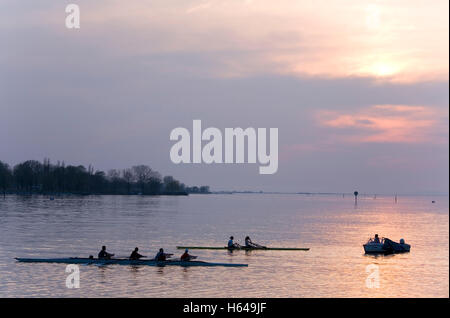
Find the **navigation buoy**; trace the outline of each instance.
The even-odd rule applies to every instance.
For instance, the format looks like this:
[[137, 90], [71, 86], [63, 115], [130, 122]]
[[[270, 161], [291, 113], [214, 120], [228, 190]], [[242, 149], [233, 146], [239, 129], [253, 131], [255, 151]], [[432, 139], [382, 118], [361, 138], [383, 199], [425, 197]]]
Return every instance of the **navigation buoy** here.
[[355, 201], [355, 206], [357, 203], [357, 197], [359, 193], [357, 192], [359, 191], [354, 191]]

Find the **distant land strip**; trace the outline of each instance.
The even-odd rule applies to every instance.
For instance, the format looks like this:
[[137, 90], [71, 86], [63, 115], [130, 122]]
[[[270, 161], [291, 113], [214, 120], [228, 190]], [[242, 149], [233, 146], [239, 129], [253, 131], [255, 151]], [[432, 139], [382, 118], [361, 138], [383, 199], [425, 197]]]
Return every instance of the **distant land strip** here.
[[66, 165], [63, 161], [52, 164], [48, 158], [41, 162], [34, 160], [28, 160], [11, 167], [0, 160], [0, 190], [4, 194], [71, 194], [84, 195], [97, 194], [120, 195], [186, 195], [193, 193], [206, 194], [210, 193], [209, 186], [187, 186], [171, 176], [162, 177], [160, 173], [145, 165], [138, 165], [122, 170], [112, 169], [107, 172], [96, 170], [91, 166], [86, 168], [82, 165]]

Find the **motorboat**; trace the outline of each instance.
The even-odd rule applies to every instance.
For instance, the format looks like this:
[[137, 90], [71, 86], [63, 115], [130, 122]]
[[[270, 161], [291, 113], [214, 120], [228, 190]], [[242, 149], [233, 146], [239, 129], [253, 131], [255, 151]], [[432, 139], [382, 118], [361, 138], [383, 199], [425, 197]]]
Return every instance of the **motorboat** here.
[[393, 241], [388, 238], [380, 238], [376, 237], [374, 238], [370, 238], [367, 243], [363, 245], [366, 254], [384, 254], [399, 253], [410, 252], [410, 245], [405, 243], [405, 239], [400, 239], [399, 243]]

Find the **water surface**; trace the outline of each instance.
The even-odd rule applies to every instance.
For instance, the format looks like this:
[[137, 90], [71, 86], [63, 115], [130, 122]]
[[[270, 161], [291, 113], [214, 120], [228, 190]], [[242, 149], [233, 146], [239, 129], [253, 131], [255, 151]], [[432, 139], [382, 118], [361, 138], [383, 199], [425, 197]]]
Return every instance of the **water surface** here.
[[[51, 200], [43, 196], [18, 197], [10, 196], [0, 200], [0, 297], [449, 297], [449, 197], [399, 197], [397, 204], [392, 197], [360, 197], [358, 205], [354, 207], [353, 198], [331, 195], [248, 194], [218, 195], [214, 194], [183, 197], [108, 196], [60, 197]], [[96, 255], [103, 244], [120, 256], [128, 255], [136, 245], [143, 254], [153, 256], [160, 246], [177, 255], [182, 252], [175, 249], [175, 245], [203, 245], [224, 246], [229, 235], [234, 235], [241, 243], [246, 234], [264, 245], [279, 247], [311, 247], [310, 251], [268, 251], [236, 252], [199, 250], [191, 252], [204, 261], [247, 263], [249, 268], [118, 266], [80, 266], [80, 289], [67, 289], [66, 284], [66, 264], [38, 264], [16, 263], [13, 257], [59, 257]], [[362, 244], [374, 233], [396, 240], [403, 238], [412, 246], [410, 253], [376, 257], [364, 255]], [[379, 288], [368, 288], [366, 282], [369, 273], [365, 269], [372, 264], [377, 265], [379, 276]]]

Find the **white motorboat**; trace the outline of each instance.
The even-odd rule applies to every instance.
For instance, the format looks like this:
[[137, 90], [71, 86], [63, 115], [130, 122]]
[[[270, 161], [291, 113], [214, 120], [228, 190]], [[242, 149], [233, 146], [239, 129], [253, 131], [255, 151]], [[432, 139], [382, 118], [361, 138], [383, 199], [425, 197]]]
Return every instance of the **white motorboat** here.
[[400, 239], [399, 243], [393, 241], [387, 238], [378, 239], [378, 237], [370, 238], [368, 242], [363, 245], [365, 253], [370, 254], [377, 254], [381, 253], [385, 254], [394, 253], [401, 253], [410, 251], [410, 245], [405, 243], [404, 239]]

